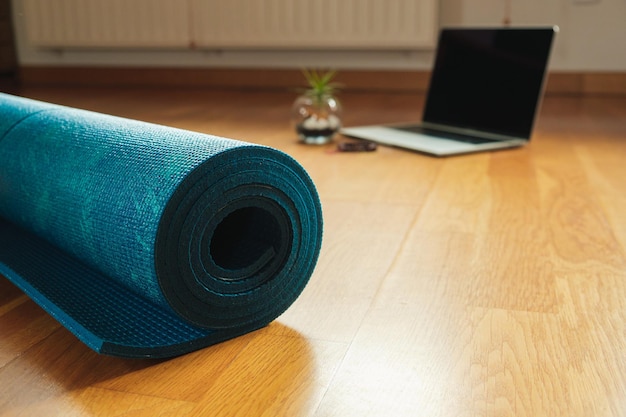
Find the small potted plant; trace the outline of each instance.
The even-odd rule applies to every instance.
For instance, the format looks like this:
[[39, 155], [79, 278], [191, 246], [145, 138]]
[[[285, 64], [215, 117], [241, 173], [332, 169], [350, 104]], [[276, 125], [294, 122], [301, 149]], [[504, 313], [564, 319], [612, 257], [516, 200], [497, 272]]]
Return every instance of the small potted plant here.
[[299, 139], [303, 142], [309, 144], [324, 144], [330, 142], [341, 126], [341, 106], [336, 97], [338, 84], [332, 82], [336, 74], [336, 71], [321, 72], [316, 70], [302, 70], [308, 86], [295, 101], [292, 108], [292, 116]]

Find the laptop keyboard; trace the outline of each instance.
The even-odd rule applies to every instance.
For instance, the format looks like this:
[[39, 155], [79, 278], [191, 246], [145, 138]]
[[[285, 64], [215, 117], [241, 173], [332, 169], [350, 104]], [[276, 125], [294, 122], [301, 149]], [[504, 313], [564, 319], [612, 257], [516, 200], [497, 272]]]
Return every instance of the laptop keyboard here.
[[442, 131], [424, 127], [425, 126], [413, 125], [408, 126], [397, 126], [393, 129], [404, 131], [416, 133], [420, 133], [428, 135], [467, 143], [476, 144], [489, 143], [494, 142], [494, 140], [483, 138], [479, 138], [474, 136]]

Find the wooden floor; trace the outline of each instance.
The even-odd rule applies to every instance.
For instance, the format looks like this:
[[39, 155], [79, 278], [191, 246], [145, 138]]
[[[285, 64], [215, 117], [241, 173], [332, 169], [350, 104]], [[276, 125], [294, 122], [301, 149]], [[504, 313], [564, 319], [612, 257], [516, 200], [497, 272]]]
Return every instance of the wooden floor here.
[[[593, 417], [626, 416], [626, 97], [547, 97], [531, 145], [520, 149], [439, 159], [383, 146], [373, 153], [337, 153], [334, 145], [318, 147], [298, 144], [288, 120], [294, 93], [173, 90], [29, 89], [19, 92], [29, 97], [274, 146], [292, 155], [306, 167], [318, 187], [324, 208], [325, 238], [318, 266], [306, 290], [290, 309], [267, 328], [213, 347], [167, 361], [125, 360], [97, 355], [88, 349], [6, 280], [0, 277], [0, 416], [319, 416], [354, 417], [381, 416], [508, 416]], [[346, 93], [343, 97], [346, 124], [419, 120], [423, 95]]]

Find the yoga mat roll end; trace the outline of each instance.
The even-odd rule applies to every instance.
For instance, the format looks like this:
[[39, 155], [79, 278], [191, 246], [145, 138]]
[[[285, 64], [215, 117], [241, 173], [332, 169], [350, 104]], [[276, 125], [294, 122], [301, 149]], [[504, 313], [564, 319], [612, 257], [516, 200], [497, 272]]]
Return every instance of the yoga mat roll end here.
[[320, 250], [322, 237], [322, 211], [314, 185], [305, 171], [295, 160], [279, 151], [269, 148], [245, 146], [223, 152], [202, 164], [184, 180], [168, 203], [160, 222], [156, 242], [156, 270], [161, 288], [172, 308], [189, 321], [199, 326], [214, 328], [228, 328], [238, 323], [269, 322], [290, 306], [303, 289], [312, 273]]

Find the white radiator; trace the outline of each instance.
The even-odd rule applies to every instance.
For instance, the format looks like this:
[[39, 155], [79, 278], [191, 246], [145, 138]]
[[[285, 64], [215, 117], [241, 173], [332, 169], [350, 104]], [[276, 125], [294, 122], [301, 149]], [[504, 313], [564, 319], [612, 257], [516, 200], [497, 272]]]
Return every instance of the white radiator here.
[[180, 1], [172, 0], [20, 0], [23, 4], [23, 16], [29, 42], [36, 47], [68, 48], [77, 47], [85, 48], [100, 47], [110, 48], [123, 47], [189, 47], [188, 11], [185, 0]]
[[43, 48], [191, 48], [256, 48], [328, 49], [333, 48], [358, 49], [408, 49], [431, 48], [435, 45], [437, 25], [437, 0], [15, 0], [23, 3], [25, 25], [29, 41], [33, 46]]
[[225, 0], [219, 1], [191, 0], [194, 32], [198, 46], [217, 47], [346, 48], [375, 48], [388, 49], [429, 47], [434, 45], [437, 23], [436, 0]]

